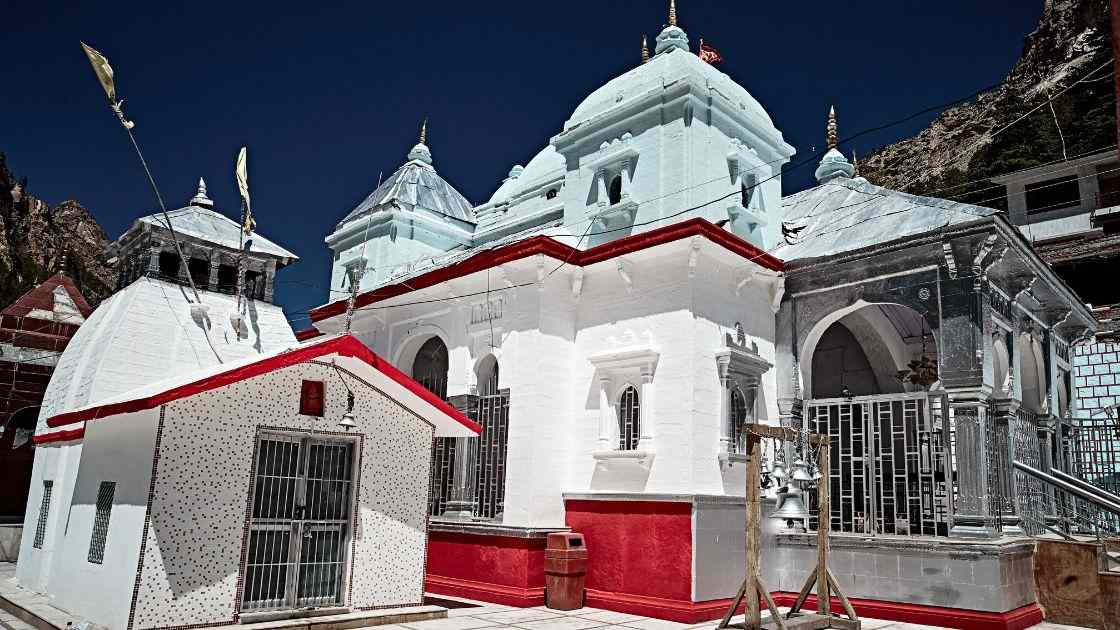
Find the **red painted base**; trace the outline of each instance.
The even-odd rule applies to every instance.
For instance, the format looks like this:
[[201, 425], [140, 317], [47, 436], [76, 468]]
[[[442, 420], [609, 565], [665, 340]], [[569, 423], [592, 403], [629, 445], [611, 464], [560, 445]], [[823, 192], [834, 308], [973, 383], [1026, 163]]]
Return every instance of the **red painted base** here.
[[425, 591], [434, 594], [451, 596], [517, 607], [534, 607], [544, 605], [544, 587], [516, 587], [490, 583], [439, 576], [428, 574], [425, 581]]
[[[1002, 613], [864, 599], [850, 598], [850, 602], [858, 615], [871, 618], [967, 630], [1022, 630], [1043, 621], [1043, 610], [1035, 603]], [[773, 596], [778, 606], [790, 606], [796, 601], [797, 593], [775, 592]], [[811, 611], [816, 611], [816, 596], [810, 596], [803, 609]], [[837, 598], [831, 598], [831, 609], [842, 611], [842, 606]]]

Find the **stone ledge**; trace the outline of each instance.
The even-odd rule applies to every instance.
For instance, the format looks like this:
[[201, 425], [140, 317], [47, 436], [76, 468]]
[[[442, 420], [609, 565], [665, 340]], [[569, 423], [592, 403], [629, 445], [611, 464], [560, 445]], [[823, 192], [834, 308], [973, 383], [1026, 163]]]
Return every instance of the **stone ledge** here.
[[[1034, 543], [1030, 538], [1010, 537], [984, 541], [926, 536], [904, 536], [886, 535], [872, 536], [860, 534], [838, 533], [832, 532], [829, 537], [831, 547], [835, 549], [861, 549], [878, 548], [899, 551], [913, 551], [925, 553], [939, 553], [970, 556], [1028, 554], [1033, 553]], [[793, 546], [816, 547], [817, 532], [780, 532], [775, 534], [775, 541], [781, 545]]]
[[546, 538], [549, 533], [564, 532], [570, 531], [570, 527], [562, 527], [519, 526], [477, 521], [464, 521], [433, 519], [429, 521], [428, 532], [453, 533], [520, 538]]

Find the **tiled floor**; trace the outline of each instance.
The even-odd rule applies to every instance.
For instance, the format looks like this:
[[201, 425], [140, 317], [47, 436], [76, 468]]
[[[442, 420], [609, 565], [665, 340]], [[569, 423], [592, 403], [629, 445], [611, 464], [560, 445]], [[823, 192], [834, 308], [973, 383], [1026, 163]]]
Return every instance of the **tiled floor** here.
[[[611, 627], [615, 630], [687, 630], [698, 629], [713, 630], [718, 621], [709, 621], [697, 624], [686, 624], [591, 608], [585, 608], [573, 611], [559, 611], [540, 607], [527, 609], [480, 603], [479, 607], [449, 609], [448, 618], [384, 627], [388, 630], [470, 630], [506, 628], [528, 630], [586, 630]], [[864, 630], [921, 630], [934, 627], [906, 623], [864, 618], [862, 626]], [[1044, 623], [1035, 626], [1029, 630], [1085, 630], [1079, 628]], [[742, 621], [741, 615], [734, 621]], [[788, 608], [779, 608], [784, 613]]]

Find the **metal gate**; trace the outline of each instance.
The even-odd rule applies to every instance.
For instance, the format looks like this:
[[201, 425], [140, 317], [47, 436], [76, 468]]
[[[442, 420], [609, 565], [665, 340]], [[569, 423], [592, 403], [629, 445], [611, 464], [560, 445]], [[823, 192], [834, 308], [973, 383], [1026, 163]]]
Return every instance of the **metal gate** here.
[[[832, 531], [911, 535], [948, 535], [949, 492], [947, 469], [947, 428], [939, 412], [941, 405], [931, 405], [930, 395], [917, 393], [807, 401], [806, 416], [809, 431], [830, 435], [830, 467], [827, 478], [834, 501], [830, 504], [830, 523]], [[810, 493], [810, 527], [816, 529], [815, 493]]]
[[504, 508], [504, 488], [505, 484], [509, 418], [509, 389], [504, 389], [494, 394], [479, 396], [477, 420], [482, 427], [482, 431], [479, 436], [475, 470], [476, 488], [476, 503], [475, 516], [487, 519], [499, 518]]
[[245, 560], [242, 610], [253, 611], [341, 605], [353, 498], [353, 442], [280, 434], [265, 434], [258, 439], [248, 548]]

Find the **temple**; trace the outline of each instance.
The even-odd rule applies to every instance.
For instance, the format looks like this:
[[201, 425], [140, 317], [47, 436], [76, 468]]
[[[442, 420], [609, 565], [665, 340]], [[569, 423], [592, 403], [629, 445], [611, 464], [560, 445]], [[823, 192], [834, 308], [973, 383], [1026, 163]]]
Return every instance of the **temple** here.
[[[768, 493], [783, 498], [764, 549], [764, 581], [787, 604], [813, 564], [815, 519], [809, 518], [813, 483], [831, 484], [834, 572], [857, 608], [869, 616], [972, 627], [1018, 628], [1042, 618], [1031, 587], [1031, 540], [1057, 508], [1056, 498], [1010, 468], [1012, 459], [1068, 469], [1072, 467], [1070, 353], [1096, 326], [1091, 312], [1004, 215], [992, 209], [886, 189], [860, 177], [840, 146], [836, 111], [829, 113], [815, 187], [783, 197], [782, 168], [795, 153], [763, 106], [737, 82], [693, 53], [674, 9], [649, 58], [588, 95], [528, 163], [513, 166], [488, 201], [469, 202], [439, 173], [425, 132], [400, 168], [340, 221], [325, 243], [334, 251], [331, 289], [357, 291], [350, 329], [360, 340], [483, 426], [479, 438], [437, 439], [433, 450], [427, 590], [526, 607], [543, 603], [543, 536], [566, 528], [585, 534], [588, 548], [587, 605], [689, 622], [719, 617], [742, 579], [745, 475], [742, 426], [753, 421], [827, 433], [833, 441], [829, 470], [819, 470], [808, 448], [765, 446]], [[348, 324], [346, 299], [313, 310], [311, 334], [341, 332]]]

